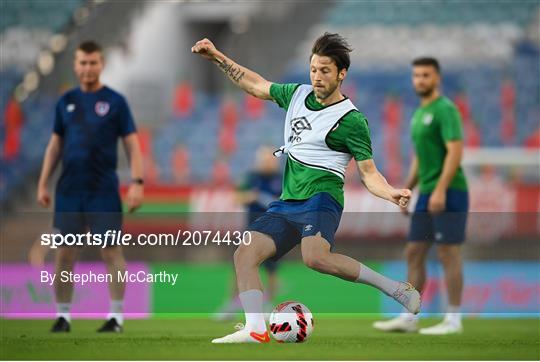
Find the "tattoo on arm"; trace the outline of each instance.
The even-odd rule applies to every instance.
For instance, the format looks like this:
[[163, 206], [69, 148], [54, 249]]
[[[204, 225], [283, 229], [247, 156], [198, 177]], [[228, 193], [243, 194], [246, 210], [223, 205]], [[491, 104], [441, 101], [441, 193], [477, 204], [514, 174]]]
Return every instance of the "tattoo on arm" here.
[[238, 83], [239, 83], [242, 78], [244, 77], [245, 73], [239, 66], [235, 67], [234, 68], [234, 63], [228, 63], [225, 59], [222, 61], [217, 61], [218, 66], [229, 78]]

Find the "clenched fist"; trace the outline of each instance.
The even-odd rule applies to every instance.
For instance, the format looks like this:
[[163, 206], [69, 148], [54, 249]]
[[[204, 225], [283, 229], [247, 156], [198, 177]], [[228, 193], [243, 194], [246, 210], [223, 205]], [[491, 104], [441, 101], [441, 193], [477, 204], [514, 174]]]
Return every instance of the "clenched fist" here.
[[391, 195], [393, 202], [400, 206], [402, 208], [406, 208], [410, 200], [412, 194], [411, 190], [407, 189], [394, 189]]
[[195, 43], [195, 44], [191, 49], [192, 53], [200, 54], [203, 57], [210, 60], [214, 60], [215, 56], [218, 52], [218, 51], [214, 45], [209, 39], [205, 38], [201, 40]]

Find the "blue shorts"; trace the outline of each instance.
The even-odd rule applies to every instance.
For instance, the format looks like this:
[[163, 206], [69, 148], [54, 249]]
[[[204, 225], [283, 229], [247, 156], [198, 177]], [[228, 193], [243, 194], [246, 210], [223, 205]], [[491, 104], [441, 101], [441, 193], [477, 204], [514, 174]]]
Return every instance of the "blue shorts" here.
[[53, 226], [63, 234], [81, 234], [89, 231], [95, 234], [103, 234], [108, 230], [117, 231], [121, 230], [122, 224], [122, 212], [121, 201], [119, 193], [95, 194], [90, 193], [70, 194], [65, 194], [57, 192], [55, 196], [55, 209]]
[[[276, 273], [279, 266], [279, 262], [277, 261], [272, 260], [268, 259], [262, 263], [262, 265], [266, 270], [269, 274], [271, 274]], [[256, 220], [260, 217], [264, 215], [266, 211], [262, 211], [258, 212], [249, 212], [248, 215], [248, 220], [247, 225], [250, 225]]]
[[408, 240], [410, 241], [431, 242], [447, 244], [459, 244], [465, 241], [467, 217], [469, 204], [467, 191], [448, 189], [446, 195], [446, 210], [437, 214], [432, 214], [428, 212], [428, 204], [431, 193], [420, 194], [411, 219], [411, 225]]
[[276, 246], [276, 254], [270, 260], [276, 261], [301, 242], [302, 238], [315, 235], [320, 232], [322, 237], [333, 246], [335, 233], [339, 225], [343, 209], [339, 203], [328, 193], [323, 192], [317, 194], [306, 200], [302, 200], [276, 201], [270, 204], [269, 209], [249, 226], [246, 230], [259, 232], [271, 236]]

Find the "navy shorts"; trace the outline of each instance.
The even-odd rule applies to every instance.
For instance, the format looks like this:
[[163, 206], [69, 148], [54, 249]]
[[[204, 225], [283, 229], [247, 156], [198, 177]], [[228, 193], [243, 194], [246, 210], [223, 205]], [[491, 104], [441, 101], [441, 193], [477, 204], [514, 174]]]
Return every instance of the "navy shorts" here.
[[[279, 266], [279, 262], [268, 259], [262, 263], [262, 265], [267, 271], [267, 272], [271, 274], [276, 272]], [[251, 225], [257, 219], [265, 214], [265, 211], [255, 212], [250, 211], [248, 214], [248, 220], [247, 225]]]
[[100, 194], [85, 193], [75, 194], [63, 194], [57, 192], [55, 196], [55, 209], [53, 226], [63, 234], [81, 234], [89, 231], [94, 234], [104, 234], [107, 230], [118, 231], [122, 229], [122, 209], [120, 196], [118, 192], [114, 193]]
[[335, 233], [339, 225], [343, 209], [339, 203], [328, 193], [324, 192], [317, 194], [306, 200], [293, 200], [285, 201], [281, 200], [271, 203], [268, 210], [248, 227], [247, 230], [260, 232], [271, 237], [276, 245], [276, 255], [268, 260], [276, 261], [301, 242], [302, 238], [315, 235], [320, 232], [322, 237], [333, 246]]
[[431, 193], [420, 194], [411, 219], [411, 225], [408, 239], [411, 241], [432, 242], [446, 244], [459, 244], [465, 241], [467, 217], [469, 204], [467, 191], [448, 189], [446, 195], [446, 207], [445, 211], [435, 214], [428, 213], [428, 204]]

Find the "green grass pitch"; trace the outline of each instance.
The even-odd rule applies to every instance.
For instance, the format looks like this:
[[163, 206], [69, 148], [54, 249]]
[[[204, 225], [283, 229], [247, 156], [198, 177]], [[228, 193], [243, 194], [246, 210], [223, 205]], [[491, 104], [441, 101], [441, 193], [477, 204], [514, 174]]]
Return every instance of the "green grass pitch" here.
[[[334, 318], [326, 317], [316, 319], [314, 334], [305, 344], [279, 344], [274, 341], [266, 345], [212, 345], [209, 340], [232, 332], [234, 323], [218, 323], [205, 319], [169, 319], [131, 320], [126, 322], [124, 334], [105, 335], [94, 332], [103, 321], [94, 320], [75, 320], [72, 324], [72, 333], [56, 335], [47, 332], [53, 322], [46, 320], [1, 320], [1, 359], [70, 360], [118, 360], [122, 359], [137, 360], [183, 360], [261, 360], [415, 360], [504, 360], [540, 360], [540, 319], [468, 319], [464, 321], [465, 332], [461, 335], [439, 336], [426, 336], [415, 334], [388, 334], [371, 329], [373, 319], [359, 318]], [[421, 326], [428, 326], [437, 320], [421, 320]]]

